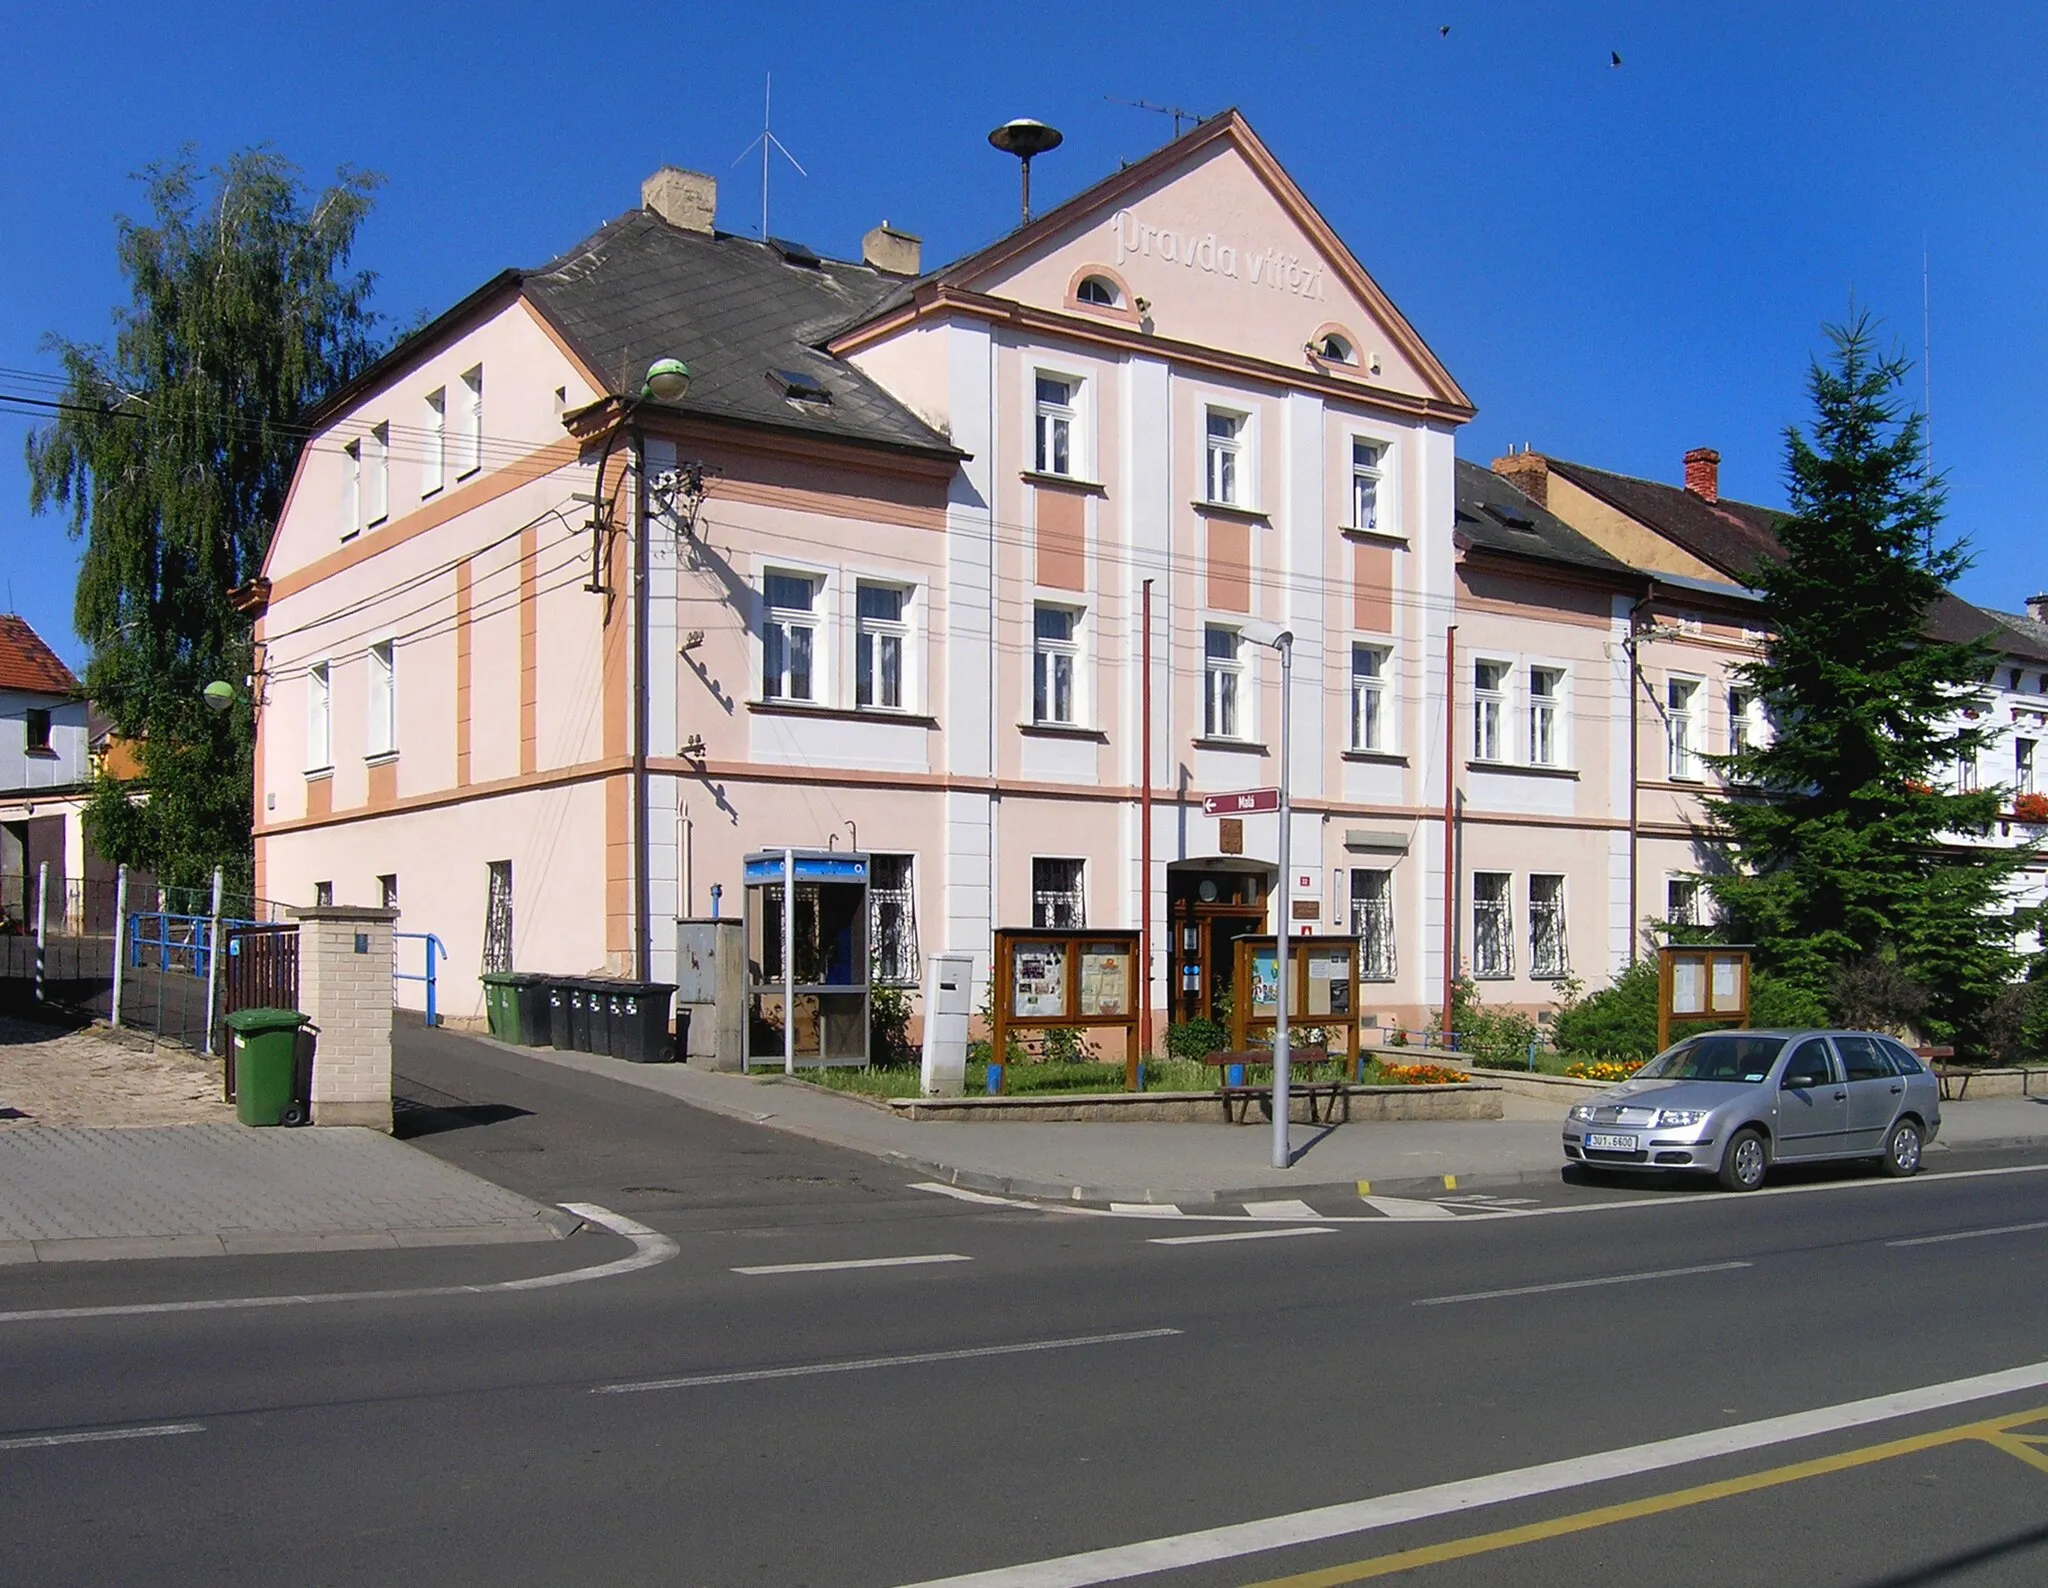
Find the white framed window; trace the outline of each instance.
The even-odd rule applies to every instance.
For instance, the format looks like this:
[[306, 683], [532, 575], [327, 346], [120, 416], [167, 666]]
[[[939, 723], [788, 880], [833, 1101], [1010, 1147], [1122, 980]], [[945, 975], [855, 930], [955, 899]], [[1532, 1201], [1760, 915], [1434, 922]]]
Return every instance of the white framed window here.
[[1041, 373], [1035, 377], [1035, 468], [1038, 473], [1059, 476], [1073, 476], [1079, 472], [1076, 444], [1080, 381]]
[[1386, 449], [1381, 443], [1355, 438], [1352, 442], [1351, 506], [1351, 528], [1364, 531], [1379, 531], [1381, 527], [1382, 462]]
[[1080, 663], [1081, 612], [1077, 609], [1048, 603], [1034, 604], [1033, 721], [1040, 724], [1070, 726], [1078, 723], [1077, 688]]
[[1698, 717], [1704, 690], [1701, 679], [1672, 676], [1667, 679], [1666, 714], [1669, 777], [1679, 781], [1698, 781], [1701, 777], [1700, 751], [1702, 738]]
[[1100, 307], [1121, 307], [1121, 297], [1114, 283], [1100, 275], [1092, 275], [1083, 279], [1076, 291], [1077, 301]]
[[1753, 730], [1753, 718], [1757, 710], [1757, 701], [1754, 691], [1739, 685], [1731, 685], [1727, 692], [1727, 705], [1729, 722], [1728, 744], [1729, 754], [1741, 754], [1757, 746]]
[[1473, 760], [1496, 763], [1506, 759], [1505, 724], [1508, 683], [1511, 669], [1507, 662], [1480, 660], [1473, 664]]
[[1529, 921], [1530, 975], [1537, 979], [1557, 979], [1567, 975], [1569, 968], [1565, 908], [1565, 877], [1560, 874], [1532, 874], [1529, 878]]
[[2015, 764], [2014, 787], [2017, 793], [2037, 793], [2036, 775], [2037, 747], [2038, 741], [2032, 738], [2016, 737], [2014, 741], [2014, 760]]
[[1701, 906], [1702, 886], [1698, 877], [1672, 876], [1666, 879], [1666, 896], [1665, 921], [1674, 926], [1697, 926], [1702, 924]]
[[1034, 857], [1032, 863], [1033, 927], [1056, 930], [1082, 930], [1086, 927], [1085, 862], [1080, 858]]
[[333, 884], [331, 880], [314, 882], [314, 903], [316, 907], [331, 907], [334, 903]]
[[443, 489], [446, 467], [446, 388], [442, 387], [430, 392], [424, 400], [422, 498], [430, 496]]
[[366, 479], [366, 520], [369, 527], [383, 522], [389, 517], [389, 423], [385, 422], [373, 426], [368, 435], [364, 458], [364, 468]]
[[1353, 644], [1352, 649], [1350, 700], [1350, 747], [1355, 751], [1385, 751], [1390, 746], [1389, 721], [1386, 697], [1390, 657], [1389, 648], [1370, 644]]
[[1980, 786], [1977, 756], [1974, 752], [1966, 752], [1958, 755], [1956, 762], [1956, 775], [1955, 782], [1956, 792], [1960, 794], [1973, 794], [1979, 791]]
[[1241, 413], [1211, 408], [1206, 411], [1206, 501], [1223, 505], [1244, 505], [1244, 438], [1247, 416]]
[[921, 980], [921, 964], [915, 911], [914, 856], [907, 854], [870, 854], [869, 861], [870, 941], [874, 979], [884, 985], [915, 987]]
[[1397, 973], [1392, 871], [1385, 869], [1352, 869], [1350, 887], [1351, 930], [1359, 938], [1359, 964], [1361, 980], [1393, 981]]
[[1244, 737], [1242, 702], [1245, 670], [1240, 635], [1236, 629], [1220, 625], [1207, 625], [1205, 629], [1205, 695], [1204, 734], [1211, 739], [1235, 739]]
[[1473, 877], [1473, 926], [1472, 973], [1476, 979], [1504, 979], [1513, 977], [1514, 969], [1512, 874], [1499, 872], [1474, 872]]
[[907, 699], [906, 670], [910, 633], [908, 615], [910, 592], [900, 587], [862, 582], [856, 587], [856, 706], [884, 710], [904, 710]]
[[763, 576], [762, 667], [762, 699], [812, 703], [820, 699], [817, 674], [820, 581], [811, 575], [773, 572]]
[[1528, 669], [1528, 761], [1536, 766], [1563, 766], [1566, 760], [1565, 731], [1565, 671], [1556, 667], [1533, 666]]
[[326, 770], [332, 766], [332, 711], [331, 664], [323, 660], [308, 668], [307, 771]]
[[484, 420], [484, 368], [480, 363], [460, 376], [461, 407], [457, 457], [458, 477], [465, 478], [481, 470], [483, 458]]
[[340, 538], [345, 541], [354, 538], [363, 526], [364, 485], [363, 472], [363, 446], [359, 439], [346, 444], [343, 449], [342, 529]]
[[374, 757], [396, 752], [395, 646], [393, 641], [386, 640], [371, 645], [368, 655], [367, 755]]

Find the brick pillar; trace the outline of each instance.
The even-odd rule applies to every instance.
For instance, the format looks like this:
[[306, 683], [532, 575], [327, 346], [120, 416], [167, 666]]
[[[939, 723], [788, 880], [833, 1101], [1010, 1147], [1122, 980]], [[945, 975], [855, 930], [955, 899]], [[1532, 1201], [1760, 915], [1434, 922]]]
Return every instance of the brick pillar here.
[[394, 1001], [392, 929], [399, 913], [394, 909], [342, 906], [312, 906], [290, 911], [300, 924], [299, 961], [299, 1007], [317, 1028], [312, 1079], [313, 1120], [320, 1126], [364, 1126], [389, 1133], [392, 1128], [391, 1075], [391, 1035]]

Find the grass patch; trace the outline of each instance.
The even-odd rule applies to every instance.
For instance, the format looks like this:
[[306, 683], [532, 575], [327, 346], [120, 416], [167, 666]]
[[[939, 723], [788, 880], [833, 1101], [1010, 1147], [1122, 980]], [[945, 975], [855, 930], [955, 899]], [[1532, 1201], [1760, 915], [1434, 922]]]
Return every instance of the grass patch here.
[[[1032, 1062], [1010, 1065], [1006, 1078], [1006, 1096], [1093, 1095], [1126, 1091], [1125, 1068], [1119, 1063]], [[798, 1078], [830, 1089], [883, 1098], [909, 1098], [921, 1095], [921, 1070], [912, 1066], [800, 1070]], [[1188, 1059], [1156, 1058], [1145, 1062], [1144, 1090], [1148, 1092], [1213, 1092], [1221, 1081], [1221, 1071], [1215, 1066]], [[1448, 1079], [1466, 1080], [1467, 1075], [1426, 1063], [1405, 1065], [1369, 1057], [1364, 1078], [1367, 1085], [1431, 1084]], [[1297, 1061], [1292, 1070], [1298, 1077], [1322, 1080], [1350, 1077], [1350, 1065], [1341, 1059], [1311, 1066]], [[965, 1094], [972, 1097], [987, 1094], [987, 1063], [972, 1060], [966, 1065]], [[1256, 1083], [1271, 1079], [1269, 1070], [1254, 1064], [1250, 1078]]]

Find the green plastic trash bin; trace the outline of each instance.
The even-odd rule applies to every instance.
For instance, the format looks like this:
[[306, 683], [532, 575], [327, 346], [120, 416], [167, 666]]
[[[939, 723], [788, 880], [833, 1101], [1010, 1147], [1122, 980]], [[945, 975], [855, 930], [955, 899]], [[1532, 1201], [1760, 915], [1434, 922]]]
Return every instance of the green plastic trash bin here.
[[516, 1016], [516, 1034], [510, 1039], [527, 1046], [542, 1047], [550, 1045], [552, 1035], [549, 996], [550, 979], [537, 973], [512, 973], [505, 998]]
[[485, 972], [480, 978], [484, 991], [484, 1000], [489, 1034], [502, 1040], [513, 1042], [520, 1041], [517, 1006], [512, 995], [513, 977], [510, 972]]
[[250, 1127], [305, 1123], [310, 1103], [299, 1084], [297, 1056], [300, 1030], [309, 1024], [309, 1016], [295, 1010], [260, 1008], [234, 1011], [226, 1016], [236, 1071], [236, 1105], [239, 1122]]

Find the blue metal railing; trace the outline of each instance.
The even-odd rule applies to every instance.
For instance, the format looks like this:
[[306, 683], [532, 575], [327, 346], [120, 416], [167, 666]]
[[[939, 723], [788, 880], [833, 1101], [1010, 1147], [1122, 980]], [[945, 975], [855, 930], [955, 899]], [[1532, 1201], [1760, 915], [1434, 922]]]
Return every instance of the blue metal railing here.
[[[394, 933], [394, 981], [420, 981], [425, 983], [425, 1023], [429, 1026], [438, 1025], [436, 955], [443, 959], [447, 958], [447, 950], [435, 934], [429, 933]], [[398, 951], [397, 944], [401, 941], [419, 941], [423, 944], [424, 973], [409, 973], [396, 968]]]
[[[144, 951], [152, 951], [158, 971], [166, 973], [177, 970], [203, 980], [208, 974], [213, 949], [211, 917], [158, 911], [130, 913], [127, 936], [129, 966], [139, 968], [145, 964]], [[256, 921], [222, 916], [218, 923], [222, 930], [262, 924]]]

